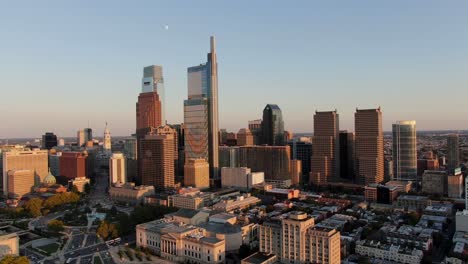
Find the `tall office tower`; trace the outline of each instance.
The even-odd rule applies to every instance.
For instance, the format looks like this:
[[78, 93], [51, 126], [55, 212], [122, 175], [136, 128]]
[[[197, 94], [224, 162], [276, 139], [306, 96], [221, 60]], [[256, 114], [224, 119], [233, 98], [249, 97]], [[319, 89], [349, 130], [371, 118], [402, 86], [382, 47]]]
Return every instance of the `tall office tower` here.
[[251, 168], [252, 172], [264, 172], [265, 176], [265, 180], [291, 180], [290, 169], [290, 150], [289, 146], [244, 146], [239, 148], [239, 166]]
[[291, 131], [289, 131], [285, 130], [283, 136], [283, 142], [286, 143], [292, 140], [294, 136], [293, 132]]
[[354, 141], [355, 143], [354, 133], [345, 131], [339, 131], [339, 141], [340, 171], [340, 176], [342, 179], [353, 180], [355, 179], [354, 162], [355, 164], [354, 157]]
[[53, 175], [60, 175], [60, 158], [62, 154], [62, 152], [57, 152], [55, 153], [49, 153], [48, 160], [50, 170]]
[[359, 183], [367, 185], [371, 183], [381, 183], [384, 179], [384, 156], [383, 141], [382, 118], [382, 113], [380, 107], [376, 109], [356, 109], [355, 118], [355, 143], [356, 165], [356, 175]]
[[141, 156], [138, 156], [142, 166], [141, 171], [142, 171], [141, 180], [143, 185], [148, 185], [153, 186], [157, 189], [169, 189], [174, 187], [174, 153], [175, 155], [174, 146], [174, 139], [173, 135], [148, 135], [140, 141]]
[[42, 137], [42, 149], [46, 149], [49, 150], [56, 146], [57, 146], [58, 142], [57, 141], [57, 137], [54, 133], [48, 132], [46, 132]]
[[164, 125], [150, 130], [149, 135], [170, 135], [173, 137], [174, 161], [174, 174], [176, 175], [177, 170], [179, 163], [178, 156], [179, 158], [178, 151], [178, 131], [171, 126], [169, 125]]
[[290, 166], [289, 164], [290, 169], [291, 183], [293, 185], [299, 185], [301, 181], [302, 171], [302, 169], [301, 160], [290, 160]]
[[184, 168], [184, 182], [185, 186], [190, 186], [195, 187], [200, 189], [204, 189], [209, 188], [210, 184], [209, 177], [209, 164], [203, 159], [190, 159], [185, 162]]
[[335, 229], [327, 227], [312, 227], [307, 230], [305, 252], [306, 253], [305, 260], [306, 263], [341, 263], [341, 248], [340, 233]]
[[219, 149], [219, 164], [220, 168], [227, 167], [231, 168], [238, 167], [239, 167], [239, 147], [229, 146], [220, 146]]
[[110, 186], [114, 184], [123, 184], [127, 182], [126, 167], [126, 160], [125, 156], [121, 153], [113, 153], [113, 154], [109, 160], [109, 177], [110, 183], [109, 181]]
[[333, 180], [337, 180], [339, 175], [339, 117], [336, 111], [330, 111], [320, 112], [316, 111], [314, 118], [314, 135], [313, 139], [314, 145], [311, 161], [311, 166], [310, 183], [317, 185], [325, 184]]
[[85, 134], [84, 130], [79, 130], [77, 133], [77, 142], [78, 146], [81, 146], [85, 145]]
[[106, 125], [104, 132], [103, 141], [103, 149], [107, 151], [111, 151], [112, 144], [111, 141], [111, 136], [109, 128], [108, 130], [107, 122]]
[[314, 219], [309, 217], [306, 213], [298, 211], [294, 211], [289, 214], [289, 217], [282, 220], [282, 251], [281, 258], [283, 263], [305, 263], [306, 256], [305, 255], [305, 250], [307, 231], [310, 227], [314, 226]]
[[185, 158], [185, 126], [182, 122], [182, 124], [175, 124], [170, 126], [175, 129], [177, 133], [178, 150], [177, 167], [175, 174], [176, 174], [176, 181], [180, 183], [182, 183], [183, 182]]
[[86, 177], [87, 173], [87, 159], [88, 157], [86, 153], [80, 152], [62, 152], [62, 156], [59, 157], [60, 163], [60, 176], [64, 176], [68, 179], [74, 179], [80, 177]]
[[8, 198], [16, 199], [20, 199], [24, 195], [30, 193], [32, 188], [35, 184], [34, 171], [30, 170], [11, 170], [7, 172], [8, 182]]
[[452, 134], [447, 136], [447, 155], [448, 163], [447, 168], [451, 171], [460, 166], [460, 159], [459, 142], [459, 138], [458, 134]]
[[221, 145], [225, 145], [227, 141], [227, 139], [228, 133], [226, 129], [220, 129], [219, 132], [219, 144]]
[[418, 180], [417, 173], [417, 150], [416, 127], [416, 121], [398, 121], [392, 125], [393, 145], [392, 151], [393, 159], [393, 167], [394, 165], [393, 173], [394, 175], [393, 180], [409, 180], [413, 181]]
[[8, 152], [3, 152], [3, 191], [5, 196], [9, 195], [8, 194], [8, 177], [7, 173], [11, 170], [30, 170], [34, 172], [34, 181], [35, 185], [39, 184], [47, 176], [48, 172], [48, 151], [46, 150], [19, 151], [16, 150], [12, 150]]
[[[188, 99], [184, 103], [185, 108], [184, 112], [185, 116], [186, 132], [186, 149], [187, 152], [193, 152], [192, 155], [186, 155], [186, 159], [193, 158], [205, 158], [210, 165], [210, 178], [219, 179], [218, 152], [219, 141], [218, 94], [217, 59], [215, 39], [213, 35], [210, 39], [210, 52], [207, 56], [207, 63], [188, 68]], [[207, 145], [208, 158], [206, 159], [204, 150], [205, 138], [207, 139]], [[206, 121], [207, 132], [204, 124]], [[198, 137], [201, 141], [196, 142]], [[203, 135], [206, 133], [206, 137]], [[195, 115], [200, 114], [200, 116]]]
[[[391, 181], [394, 177], [394, 163], [391, 157], [385, 157], [384, 160], [384, 181], [386, 182]], [[422, 177], [422, 174], [421, 175]]]
[[262, 120], [260, 119], [256, 119], [258, 120], [254, 120], [248, 121], [248, 127], [252, 134], [253, 134], [254, 140], [254, 145], [258, 145], [262, 144]]
[[281, 109], [275, 104], [267, 104], [263, 111], [262, 131], [262, 135], [263, 143], [272, 146], [284, 145], [283, 139], [284, 135], [284, 124]]
[[163, 75], [162, 70], [162, 66], [155, 65], [151, 65], [144, 68], [143, 74], [142, 85], [142, 93], [157, 93], [159, 97], [160, 104], [160, 108], [158, 112], [158, 115], [160, 119], [161, 124], [165, 124], [165, 92]]
[[312, 147], [312, 143], [304, 140], [300, 138], [301, 139], [293, 139], [292, 141], [288, 142], [291, 152], [291, 159], [294, 160], [300, 160], [301, 162], [301, 170], [303, 175], [307, 179], [302, 179], [302, 181], [307, 182], [309, 182], [309, 178], [308, 175], [310, 174], [311, 166]]
[[84, 136], [85, 144], [88, 143], [88, 142], [93, 140], [92, 129], [90, 128], [85, 128], [84, 131]]
[[247, 146], [254, 145], [254, 137], [250, 130], [245, 128], [241, 129], [240, 129], [237, 134], [237, 145], [240, 146]]
[[126, 158], [129, 159], [136, 159], [137, 157], [137, 144], [136, 137], [131, 136], [131, 137], [125, 139], [124, 142], [124, 147], [123, 152]]

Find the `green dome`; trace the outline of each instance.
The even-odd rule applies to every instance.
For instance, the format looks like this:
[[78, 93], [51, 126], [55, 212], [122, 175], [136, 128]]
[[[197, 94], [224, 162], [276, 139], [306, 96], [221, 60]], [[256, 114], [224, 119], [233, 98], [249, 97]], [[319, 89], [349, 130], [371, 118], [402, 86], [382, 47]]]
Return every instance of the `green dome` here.
[[52, 175], [51, 171], [50, 173], [50, 168], [49, 170], [49, 174], [44, 178], [43, 183], [48, 185], [52, 185], [56, 184], [56, 179], [54, 175]]

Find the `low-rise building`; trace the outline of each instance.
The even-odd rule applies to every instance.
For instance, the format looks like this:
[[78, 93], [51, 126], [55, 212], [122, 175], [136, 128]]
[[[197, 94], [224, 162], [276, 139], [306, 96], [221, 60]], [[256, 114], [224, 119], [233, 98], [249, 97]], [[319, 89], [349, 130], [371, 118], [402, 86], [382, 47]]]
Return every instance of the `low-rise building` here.
[[184, 263], [225, 263], [225, 240], [214, 237], [210, 237], [206, 235], [206, 230], [197, 226], [189, 225], [166, 219], [161, 219], [146, 223], [136, 225], [136, 244], [140, 247], [147, 248], [155, 254], [163, 258], [173, 262]]
[[412, 211], [415, 211], [422, 210], [428, 206], [428, 205], [432, 205], [430, 199], [426, 196], [406, 195], [399, 195], [397, 199], [396, 206], [402, 208]]
[[70, 182], [72, 186], [76, 186], [78, 191], [81, 192], [85, 192], [85, 186], [88, 184], [90, 184], [90, 179], [85, 177], [77, 177], [74, 179], [70, 180]]
[[241, 260], [241, 264], [273, 264], [277, 262], [277, 256], [273, 254], [269, 254], [258, 252], [255, 253]]
[[143, 185], [137, 186], [133, 183], [127, 183], [122, 185], [117, 184], [109, 188], [109, 194], [111, 199], [122, 202], [133, 204], [137, 204], [143, 202], [145, 197], [155, 195], [154, 186], [149, 186]]
[[199, 210], [185, 209], [179, 209], [177, 212], [165, 215], [165, 218], [172, 219], [170, 220], [188, 225], [197, 225], [201, 223], [207, 222], [210, 214], [208, 211]]
[[360, 255], [378, 259], [386, 261], [390, 261], [399, 263], [410, 264], [420, 264], [423, 257], [423, 251], [416, 249], [411, 249], [396, 245], [380, 243], [380, 242], [365, 240], [361, 240], [356, 243], [356, 253]]
[[397, 197], [399, 193], [398, 188], [394, 186], [390, 186], [378, 184], [372, 184], [365, 186], [365, 197], [366, 201], [384, 204], [392, 204], [394, 200], [396, 200]]
[[8, 234], [2, 232], [1, 234], [0, 232], [0, 258], [3, 258], [4, 256], [9, 255], [18, 256], [19, 254], [19, 237], [16, 233], [12, 233]]
[[423, 174], [422, 179], [422, 192], [428, 194], [446, 195], [447, 193], [447, 179], [448, 175], [447, 172], [443, 171], [426, 170]]
[[207, 200], [211, 200], [213, 196], [211, 193], [204, 193], [195, 188], [183, 188], [178, 194], [172, 195], [168, 197], [168, 206], [197, 210], [202, 208], [208, 205]]
[[455, 219], [456, 223], [456, 231], [459, 231], [468, 232], [468, 210], [464, 210], [456, 213]]
[[232, 212], [236, 210], [239, 210], [246, 209], [261, 202], [261, 200], [256, 197], [252, 196], [249, 194], [245, 194], [241, 196], [238, 196], [234, 199], [229, 199], [221, 201], [213, 205], [213, 210], [221, 212]]
[[[287, 200], [295, 198], [299, 198], [300, 194], [300, 191], [297, 189], [291, 189], [275, 188], [265, 188], [266, 194], [266, 195], [270, 195], [275, 197], [276, 199], [281, 200]], [[269, 186], [271, 187], [271, 185], [267, 185]]]
[[222, 187], [229, 187], [238, 188], [243, 190], [247, 190], [251, 189], [255, 185], [264, 183], [264, 172], [251, 172], [250, 168], [243, 167], [231, 168], [225, 167], [221, 169], [221, 181]]

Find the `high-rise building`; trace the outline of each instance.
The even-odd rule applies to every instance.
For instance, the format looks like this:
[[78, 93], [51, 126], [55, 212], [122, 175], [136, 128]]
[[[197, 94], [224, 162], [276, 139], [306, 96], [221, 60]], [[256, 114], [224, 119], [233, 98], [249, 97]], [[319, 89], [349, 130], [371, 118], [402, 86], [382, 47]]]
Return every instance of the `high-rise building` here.
[[56, 146], [57, 146], [58, 142], [57, 141], [57, 137], [54, 133], [50, 132], [46, 132], [42, 137], [42, 149], [46, 149], [49, 150]]
[[296, 160], [292, 159], [291, 161], [290, 159], [290, 168], [291, 184], [295, 185], [299, 185], [301, 181], [302, 171], [302, 164], [301, 160]]
[[108, 130], [107, 122], [106, 125], [104, 132], [103, 141], [103, 149], [110, 152], [111, 150], [112, 145], [111, 140], [111, 136], [109, 128]]
[[290, 169], [290, 150], [289, 146], [244, 146], [239, 148], [239, 166], [251, 168], [252, 172], [265, 172], [265, 180], [291, 180]]
[[448, 180], [448, 176], [447, 172], [443, 171], [432, 171], [426, 170], [423, 175], [422, 178], [422, 192], [427, 194], [431, 194], [446, 195], [448, 192], [448, 185], [447, 187]]
[[254, 140], [254, 145], [258, 145], [262, 144], [262, 120], [260, 119], [256, 119], [258, 120], [254, 120], [248, 121], [248, 127], [252, 134], [253, 134]]
[[142, 93], [157, 93], [159, 98], [160, 107], [157, 115], [161, 120], [159, 125], [165, 124], [165, 92], [163, 75], [162, 71], [162, 67], [157, 65], [152, 65], [150, 66], [144, 67], [143, 73], [142, 84]]
[[267, 104], [263, 111], [262, 132], [262, 137], [263, 143], [272, 146], [279, 146], [284, 144], [283, 140], [284, 138], [284, 123], [281, 110], [278, 105], [274, 104]]
[[393, 147], [392, 151], [393, 157], [393, 164], [394, 168], [393, 172], [394, 176], [393, 180], [409, 180], [414, 181], [418, 179], [417, 174], [417, 150], [416, 127], [416, 121], [398, 121], [397, 123], [393, 124], [392, 128], [393, 140]]
[[299, 139], [292, 139], [294, 140], [288, 142], [289, 147], [290, 145], [291, 153], [291, 159], [294, 160], [300, 160], [301, 162], [301, 170], [304, 177], [305, 175], [307, 179], [302, 179], [302, 181], [307, 182], [309, 182], [308, 177], [310, 173], [311, 167], [312, 147], [312, 143], [305, 140]]
[[448, 163], [447, 168], [451, 171], [460, 166], [460, 159], [459, 142], [459, 138], [458, 134], [452, 134], [447, 136], [447, 157]]
[[149, 185], [153, 186], [157, 189], [168, 189], [174, 187], [174, 181], [175, 177], [174, 172], [174, 153], [175, 155], [174, 146], [174, 139], [173, 135], [148, 135], [143, 139], [142, 139], [139, 147], [141, 155], [139, 156], [140, 164], [142, 165], [141, 170], [141, 180], [143, 185]]
[[200, 189], [204, 189], [209, 188], [210, 184], [209, 177], [209, 164], [203, 159], [190, 159], [185, 162], [184, 168], [184, 182], [185, 186], [190, 186], [195, 187]]
[[80, 152], [63, 152], [59, 159], [60, 161], [60, 176], [64, 176], [68, 179], [74, 179], [78, 177], [86, 177], [87, 173], [87, 154]]
[[7, 172], [8, 182], [8, 197], [14, 199], [20, 199], [24, 195], [30, 193], [32, 188], [35, 184], [34, 171], [30, 170], [11, 170]]
[[354, 181], [355, 177], [354, 162], [355, 164], [354, 156], [354, 152], [355, 146], [354, 148], [355, 140], [354, 133], [345, 130], [339, 132], [339, 141], [340, 171], [340, 178]]
[[292, 263], [305, 263], [306, 257], [306, 243], [307, 231], [310, 227], [314, 226], [314, 219], [309, 217], [306, 213], [298, 211], [294, 211], [289, 214], [289, 217], [282, 220], [282, 247], [281, 258], [283, 262]]
[[85, 145], [85, 135], [84, 130], [79, 130], [77, 133], [77, 142], [78, 146], [82, 146]]
[[3, 152], [3, 191], [5, 196], [9, 195], [8, 194], [8, 177], [7, 173], [11, 170], [30, 170], [34, 172], [34, 184], [37, 185], [42, 182], [48, 173], [48, 150], [43, 150], [21, 151], [12, 150], [8, 152]]
[[90, 128], [86, 128], [82, 131], [84, 131], [84, 138], [85, 144], [88, 143], [88, 142], [93, 140], [92, 129]]
[[240, 129], [237, 134], [237, 145], [240, 146], [247, 146], [254, 145], [254, 137], [251, 131], [247, 128], [242, 128], [244, 129]]
[[[210, 39], [210, 52], [207, 56], [207, 63], [188, 68], [188, 99], [184, 103], [184, 116], [186, 128], [186, 151], [195, 153], [191, 155], [186, 155], [187, 160], [191, 158], [205, 158], [210, 165], [210, 178], [219, 179], [218, 153], [219, 139], [218, 94], [217, 59], [215, 39], [212, 35]], [[205, 154], [205, 149], [204, 144], [207, 144], [207, 158], [203, 157]], [[202, 140], [197, 142], [197, 139]]]
[[460, 169], [458, 168], [453, 172], [456, 172], [447, 176], [447, 196], [450, 198], [455, 198], [457, 199], [462, 198], [463, 190], [463, 174], [462, 174]]
[[109, 175], [110, 185], [117, 184], [124, 184], [127, 182], [126, 167], [126, 160], [125, 156], [121, 153], [113, 153], [109, 161]]
[[336, 111], [332, 111], [320, 112], [316, 111], [314, 118], [314, 135], [313, 139], [314, 145], [311, 161], [311, 168], [310, 183], [317, 185], [321, 185], [334, 180], [338, 179], [339, 173], [339, 116]]
[[126, 158], [129, 159], [136, 159], [137, 157], [137, 142], [136, 137], [132, 137], [134, 136], [127, 138], [124, 141], [124, 147], [123, 152]]
[[330, 228], [326, 227], [312, 227], [307, 230], [305, 252], [305, 263], [341, 263], [341, 248], [340, 233], [335, 229]]
[[182, 122], [182, 124], [177, 124], [171, 125], [171, 127], [176, 130], [177, 134], [178, 150], [177, 167], [175, 174], [176, 172], [176, 181], [180, 183], [183, 182], [184, 171], [185, 157], [185, 126]]
[[60, 175], [60, 158], [62, 154], [62, 152], [57, 152], [55, 153], [49, 153], [48, 161], [50, 170], [53, 175]]
[[285, 130], [283, 136], [283, 143], [286, 143], [290, 141], [294, 138], [294, 135], [292, 131]]
[[382, 117], [382, 113], [380, 108], [375, 109], [356, 109], [355, 118], [355, 144], [356, 166], [356, 175], [359, 183], [367, 185], [373, 183], [381, 183], [384, 179], [384, 155], [383, 140]]
[[219, 149], [219, 164], [220, 168], [227, 167], [231, 168], [238, 167], [239, 167], [239, 147], [229, 146], [220, 146]]

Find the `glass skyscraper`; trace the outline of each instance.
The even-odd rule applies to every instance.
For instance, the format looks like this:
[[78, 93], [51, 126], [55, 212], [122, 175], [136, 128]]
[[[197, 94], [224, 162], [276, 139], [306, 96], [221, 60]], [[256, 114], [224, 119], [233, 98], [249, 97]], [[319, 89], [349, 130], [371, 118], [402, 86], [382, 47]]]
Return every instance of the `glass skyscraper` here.
[[218, 167], [219, 160], [218, 155], [219, 138], [218, 131], [219, 131], [218, 104], [217, 61], [215, 47], [215, 39], [211, 36], [210, 43], [211, 49], [207, 56], [207, 63], [188, 68], [188, 99], [184, 101], [185, 139], [185, 144], [186, 160], [193, 158], [202, 158], [208, 161], [210, 168], [210, 178], [219, 178]]
[[393, 124], [392, 128], [393, 138], [393, 166], [394, 180], [417, 180], [417, 158], [416, 121], [398, 121], [397, 123]]
[[281, 110], [278, 105], [274, 104], [267, 104], [263, 111], [262, 131], [263, 131], [262, 135], [263, 139], [263, 144], [272, 145], [270, 146], [279, 145], [284, 145], [284, 124]]

